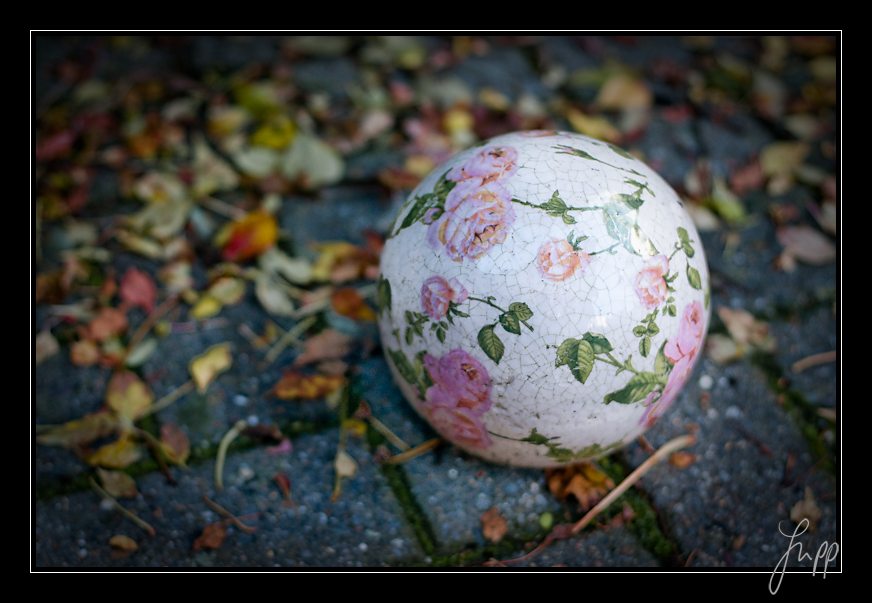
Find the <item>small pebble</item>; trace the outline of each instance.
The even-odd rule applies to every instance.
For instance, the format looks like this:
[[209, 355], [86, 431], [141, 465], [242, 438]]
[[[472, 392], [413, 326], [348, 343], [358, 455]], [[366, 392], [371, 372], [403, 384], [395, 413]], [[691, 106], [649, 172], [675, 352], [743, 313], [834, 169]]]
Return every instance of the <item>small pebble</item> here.
[[233, 403], [237, 406], [242, 407], [248, 404], [249, 400], [246, 396], [237, 394], [233, 398]]
[[458, 477], [458, 473], [457, 469], [453, 468], [449, 469], [448, 474], [449, 479], [455, 479]]
[[714, 379], [710, 375], [704, 374], [700, 377], [698, 384], [700, 388], [707, 391], [711, 389], [714, 384]]

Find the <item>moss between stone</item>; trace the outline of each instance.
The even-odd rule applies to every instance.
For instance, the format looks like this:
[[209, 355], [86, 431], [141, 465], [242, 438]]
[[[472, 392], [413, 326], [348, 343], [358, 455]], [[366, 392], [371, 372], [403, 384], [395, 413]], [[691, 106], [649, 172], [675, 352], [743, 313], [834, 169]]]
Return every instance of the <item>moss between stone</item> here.
[[806, 440], [813, 454], [820, 463], [821, 467], [830, 472], [834, 473], [838, 463], [838, 458], [835, 447], [828, 445], [821, 434], [822, 430], [827, 428], [828, 424], [817, 412], [818, 408], [799, 392], [789, 387], [782, 368], [773, 354], [756, 350], [750, 357], [751, 363], [763, 372], [770, 388], [778, 397], [787, 413], [795, 423]]

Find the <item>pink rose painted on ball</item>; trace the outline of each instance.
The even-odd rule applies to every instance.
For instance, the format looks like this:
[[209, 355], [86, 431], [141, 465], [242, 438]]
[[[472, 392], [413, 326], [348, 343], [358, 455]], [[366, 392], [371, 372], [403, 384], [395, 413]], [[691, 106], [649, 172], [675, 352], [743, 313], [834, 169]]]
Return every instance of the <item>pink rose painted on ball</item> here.
[[516, 171], [518, 154], [514, 147], [490, 147], [481, 150], [470, 158], [462, 165], [451, 170], [448, 175], [448, 179], [457, 182], [474, 180], [483, 185], [511, 175]]
[[445, 318], [451, 303], [460, 303], [466, 300], [468, 296], [467, 290], [455, 279], [448, 280], [440, 276], [432, 276], [424, 281], [421, 290], [421, 304], [424, 311], [430, 318], [437, 321]]
[[427, 389], [427, 402], [444, 403], [448, 399], [453, 400], [455, 406], [467, 408], [479, 415], [487, 411], [490, 407], [491, 380], [484, 366], [467, 352], [461, 349], [455, 349], [438, 359], [428, 354], [424, 356], [424, 365], [434, 385]]
[[509, 192], [496, 181], [483, 185], [473, 181], [463, 181], [456, 185], [447, 196], [444, 211], [440, 217], [429, 225], [427, 236], [429, 242], [434, 248], [442, 247], [450, 258], [459, 262], [465, 259], [479, 259], [493, 247], [505, 241], [509, 228], [516, 219]]
[[667, 256], [661, 254], [653, 258], [651, 262], [637, 274], [635, 281], [635, 287], [636, 293], [644, 307], [650, 310], [659, 306], [667, 298], [668, 290], [665, 278], [669, 269]]
[[546, 280], [557, 282], [568, 279], [579, 269], [583, 270], [590, 264], [591, 256], [583, 251], [575, 250], [571, 244], [565, 239], [552, 239], [541, 246], [537, 253], [537, 265], [540, 272]]
[[488, 448], [492, 443], [488, 433], [479, 417], [467, 408], [455, 407], [440, 404], [429, 406], [426, 411], [427, 416], [433, 426], [436, 430], [457, 443], [473, 448]]
[[692, 362], [701, 345], [704, 334], [704, 314], [702, 306], [697, 300], [686, 306], [683, 313], [677, 337], [665, 344], [664, 351], [665, 356], [674, 364], [689, 356]]

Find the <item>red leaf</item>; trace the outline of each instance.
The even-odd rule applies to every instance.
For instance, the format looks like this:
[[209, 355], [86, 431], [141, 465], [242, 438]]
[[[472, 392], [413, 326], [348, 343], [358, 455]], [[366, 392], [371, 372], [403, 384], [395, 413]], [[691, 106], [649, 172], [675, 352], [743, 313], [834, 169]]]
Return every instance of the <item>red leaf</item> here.
[[120, 295], [123, 302], [131, 306], [140, 307], [144, 310], [149, 313], [153, 310], [155, 304], [157, 292], [155, 284], [152, 278], [144, 272], [135, 268], [131, 267], [127, 271], [122, 279], [120, 287]]

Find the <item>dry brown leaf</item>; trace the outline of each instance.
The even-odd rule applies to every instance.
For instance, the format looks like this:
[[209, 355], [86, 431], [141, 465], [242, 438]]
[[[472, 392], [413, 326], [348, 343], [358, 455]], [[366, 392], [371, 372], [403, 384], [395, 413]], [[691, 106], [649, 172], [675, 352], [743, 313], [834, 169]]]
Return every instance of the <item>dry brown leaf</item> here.
[[653, 102], [653, 96], [649, 88], [642, 79], [627, 73], [618, 73], [608, 78], [600, 89], [595, 101], [596, 106], [605, 110], [637, 110], [650, 108]]
[[118, 419], [110, 412], [97, 412], [50, 429], [39, 434], [36, 438], [38, 443], [46, 445], [62, 446], [72, 448], [79, 447], [97, 439], [110, 435], [118, 428]]
[[70, 361], [76, 366], [90, 366], [97, 363], [100, 358], [100, 350], [96, 343], [91, 339], [77, 341], [71, 346], [70, 353]]
[[808, 226], [784, 226], [777, 229], [776, 234], [778, 240], [784, 247], [784, 254], [805, 263], [813, 265], [824, 265], [834, 260], [836, 256], [836, 248], [824, 234]]
[[333, 309], [339, 314], [356, 320], [369, 321], [374, 321], [376, 317], [374, 310], [366, 304], [363, 298], [356, 289], [349, 287], [335, 289], [331, 295], [331, 304]]
[[138, 549], [138, 545], [135, 540], [130, 537], [125, 535], [118, 534], [111, 537], [109, 543], [113, 549], [127, 553], [132, 553]]
[[717, 311], [718, 315], [724, 323], [732, 339], [740, 346], [753, 346], [766, 351], [773, 351], [775, 347], [775, 340], [770, 336], [768, 324], [756, 319], [748, 312], [742, 309], [734, 309], [726, 307], [719, 307]]
[[562, 500], [572, 495], [578, 502], [581, 510], [587, 510], [591, 508], [609, 492], [615, 485], [611, 479], [594, 465], [587, 463], [582, 463], [562, 468], [546, 470], [546, 477], [549, 490], [554, 496]]
[[485, 538], [489, 541], [495, 543], [500, 542], [508, 531], [508, 524], [506, 520], [501, 514], [497, 507], [491, 507], [480, 516], [480, 520], [482, 525], [482, 531]]
[[706, 339], [706, 353], [713, 361], [719, 364], [726, 364], [742, 357], [744, 355], [734, 340], [729, 336], [718, 333], [708, 335]]
[[227, 532], [227, 528], [223, 521], [219, 521], [208, 525], [204, 528], [202, 533], [195, 540], [192, 547], [195, 552], [202, 550], [214, 550], [220, 548], [226, 538]]
[[809, 531], [815, 531], [818, 521], [822, 518], [822, 513], [820, 509], [817, 505], [811, 488], [806, 487], [803, 499], [799, 501], [791, 508], [790, 519], [798, 524], [804, 519], [808, 519], [809, 525]]
[[190, 453], [190, 442], [186, 433], [177, 425], [173, 423], [163, 423], [160, 429], [160, 439], [164, 452], [172, 463], [183, 465], [185, 463]]
[[87, 330], [89, 338], [101, 342], [114, 336], [123, 333], [126, 329], [128, 324], [126, 316], [123, 312], [115, 308], [107, 307], [101, 309], [89, 324]]
[[685, 469], [695, 462], [696, 462], [697, 458], [695, 454], [685, 451], [678, 451], [671, 454], [669, 458], [669, 463], [679, 469]]
[[346, 379], [340, 375], [323, 375], [319, 374], [305, 375], [296, 371], [289, 371], [283, 375], [274, 388], [275, 397], [286, 400], [303, 399], [318, 399], [338, 389], [344, 385]]
[[327, 329], [305, 340], [303, 352], [295, 359], [294, 366], [298, 367], [321, 360], [336, 359], [340, 359], [351, 351], [352, 338], [351, 337], [333, 329]]
[[100, 466], [115, 469], [122, 469], [134, 463], [142, 458], [142, 449], [138, 444], [128, 437], [122, 436], [119, 440], [103, 446], [86, 458], [86, 461], [93, 466]]
[[200, 393], [205, 392], [211, 382], [215, 379], [218, 374], [227, 370], [232, 364], [232, 357], [230, 351], [230, 344], [225, 342], [211, 347], [202, 354], [194, 358], [189, 364], [189, 371]]
[[39, 332], [35, 338], [34, 345], [35, 361], [37, 365], [60, 351], [60, 346], [50, 330], [46, 329]]
[[126, 473], [121, 471], [106, 470], [98, 467], [97, 472], [103, 487], [110, 495], [116, 498], [134, 498], [137, 494], [137, 488], [134, 479]]
[[126, 370], [117, 372], [112, 376], [107, 387], [106, 396], [106, 405], [117, 413], [123, 424], [130, 424], [144, 414], [152, 404], [154, 397], [150, 389], [135, 373]]

